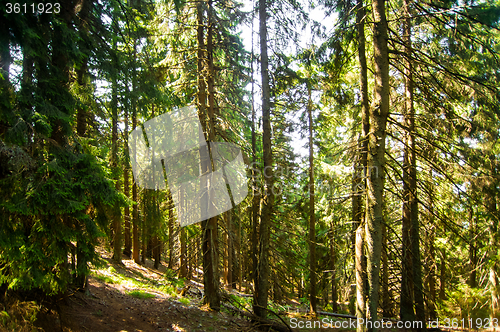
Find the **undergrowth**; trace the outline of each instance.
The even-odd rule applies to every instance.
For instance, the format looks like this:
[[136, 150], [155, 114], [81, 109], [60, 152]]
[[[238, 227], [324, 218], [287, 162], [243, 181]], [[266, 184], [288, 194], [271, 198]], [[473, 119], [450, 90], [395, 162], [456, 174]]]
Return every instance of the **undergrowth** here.
[[41, 306], [34, 301], [21, 301], [17, 300], [10, 304], [6, 310], [0, 311], [0, 326], [8, 331], [25, 332], [40, 331], [44, 330], [35, 326], [35, 323], [38, 315], [41, 310]]
[[[171, 270], [167, 270], [163, 279], [157, 280], [146, 277], [139, 271], [127, 270], [127, 274], [131, 274], [134, 276], [127, 276], [124, 271], [119, 271], [113, 266], [109, 266], [108, 268], [96, 269], [92, 271], [92, 274], [95, 279], [108, 284], [115, 284], [122, 285], [128, 288], [132, 288], [135, 290], [128, 293], [129, 295], [140, 298], [147, 298], [137, 294], [147, 294], [146, 291], [158, 291], [175, 298], [182, 298], [177, 292], [177, 288], [182, 288], [185, 284], [185, 280], [175, 278], [175, 273]], [[155, 295], [149, 294], [152, 298]]]
[[128, 292], [128, 296], [129, 295], [136, 298], [143, 299], [145, 299], [157, 297], [153, 294], [138, 290], [136, 290]]

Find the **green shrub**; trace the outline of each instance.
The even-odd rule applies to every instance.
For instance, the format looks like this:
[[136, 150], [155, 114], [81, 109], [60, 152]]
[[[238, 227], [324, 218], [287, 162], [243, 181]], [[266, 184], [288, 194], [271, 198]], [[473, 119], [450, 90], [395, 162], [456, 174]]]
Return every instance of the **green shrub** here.
[[161, 291], [170, 295], [171, 296], [175, 296], [177, 295], [176, 288], [174, 286], [170, 285], [165, 285], [167, 286], [161, 286], [160, 289]]
[[152, 298], [157, 297], [153, 294], [152, 294], [142, 291], [137, 290], [135, 291], [128, 292], [128, 295], [132, 296], [136, 298], [143, 299]]
[[112, 278], [107, 276], [99, 275], [95, 275], [95, 278], [99, 280], [108, 284], [113, 284], [117, 282]]
[[484, 318], [489, 317], [489, 306], [488, 304], [490, 296], [487, 290], [469, 287], [467, 284], [459, 284], [454, 291], [450, 292], [447, 299], [438, 304], [438, 314], [441, 320], [445, 318], [455, 318], [458, 320], [464, 319], [466, 321], [470, 318], [476, 319], [477, 318]]
[[190, 304], [190, 300], [187, 298], [183, 297], [179, 299], [179, 303], [180, 302], [185, 305], [189, 305]]
[[1, 311], [0, 314], [0, 324], [5, 327], [6, 327], [10, 319], [10, 315], [5, 311]]

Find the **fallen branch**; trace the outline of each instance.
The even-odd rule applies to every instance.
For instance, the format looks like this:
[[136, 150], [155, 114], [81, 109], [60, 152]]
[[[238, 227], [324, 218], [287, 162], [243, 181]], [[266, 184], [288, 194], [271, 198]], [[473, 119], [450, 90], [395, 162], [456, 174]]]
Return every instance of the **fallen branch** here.
[[317, 311], [317, 314], [320, 315], [336, 317], [343, 318], [347, 318], [356, 320], [358, 318], [355, 316], [344, 314], [333, 313], [321, 311]]
[[244, 316], [250, 318], [254, 321], [255, 321], [260, 325], [264, 325], [269, 327], [279, 332], [293, 332], [293, 331], [288, 325], [279, 323], [279, 322], [269, 319], [259, 317], [252, 313], [243, 311], [233, 306], [228, 304], [222, 303], [222, 306], [237, 313], [242, 316]]

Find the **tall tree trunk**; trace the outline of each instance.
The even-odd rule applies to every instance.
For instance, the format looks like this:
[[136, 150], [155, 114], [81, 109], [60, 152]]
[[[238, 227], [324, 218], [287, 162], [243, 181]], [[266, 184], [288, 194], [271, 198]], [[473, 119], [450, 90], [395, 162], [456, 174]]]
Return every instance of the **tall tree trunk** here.
[[[363, 218], [362, 197], [366, 197], [364, 193], [367, 184], [366, 179], [367, 174], [368, 134], [370, 130], [367, 68], [365, 38], [365, 31], [366, 11], [362, 0], [357, 0], [356, 21], [358, 36], [358, 60], [360, 67], [360, 75], [359, 79], [362, 126], [360, 149], [360, 153], [358, 157], [358, 161], [355, 165], [355, 172], [353, 190], [353, 210], [352, 214], [353, 222], [353, 243], [355, 259], [356, 293], [356, 315], [358, 319], [365, 319], [366, 315], [366, 304], [367, 290], [365, 286], [366, 282], [366, 257], [364, 254], [364, 232], [359, 231], [359, 226], [364, 227]], [[358, 330], [363, 329], [363, 326], [358, 326]]]
[[269, 262], [270, 228], [273, 206], [274, 195], [273, 194], [273, 178], [271, 140], [271, 123], [270, 100], [270, 91], [268, 67], [267, 26], [266, 0], [259, 0], [259, 15], [260, 27], [259, 32], [260, 36], [261, 58], [262, 99], [263, 137], [263, 150], [264, 172], [265, 184], [263, 208], [261, 219], [259, 237], [259, 257], [257, 275], [256, 289], [254, 293], [254, 300], [253, 309], [256, 315], [265, 318], [267, 311], [269, 284]]
[[154, 219], [155, 219], [153, 224], [154, 229], [154, 233], [152, 241], [153, 247], [152, 249], [154, 262], [154, 268], [157, 269], [159, 268], [161, 256], [161, 250], [160, 252], [161, 243], [158, 236], [159, 222], [160, 214], [159, 205], [159, 201], [158, 192], [155, 192], [155, 194], [153, 197], [153, 208], [155, 212], [154, 215]]
[[[414, 283], [413, 268], [413, 259], [412, 240], [410, 235], [412, 227], [412, 212], [414, 196], [413, 180], [412, 178], [414, 151], [414, 141], [413, 136], [414, 124], [413, 120], [414, 116], [413, 99], [412, 63], [409, 59], [411, 56], [411, 47], [410, 22], [408, 17], [403, 21], [403, 37], [405, 44], [405, 54], [407, 58], [404, 71], [405, 79], [405, 99], [404, 122], [407, 129], [404, 135], [403, 183], [403, 202], [402, 225], [402, 261], [400, 311], [400, 319], [403, 321], [415, 321], [413, 284]], [[409, 15], [408, 2], [404, 0], [404, 7], [405, 17]]]
[[437, 316], [435, 302], [436, 304], [436, 288], [435, 284], [436, 268], [435, 251], [434, 244], [435, 238], [435, 234], [434, 225], [430, 225], [431, 229], [429, 230], [428, 239], [429, 253], [428, 258], [429, 256], [428, 273], [427, 271], [428, 276], [428, 280], [427, 280], [429, 295], [427, 308], [428, 308], [429, 319], [432, 320], [436, 319]]
[[[410, 193], [408, 186], [408, 156], [405, 150], [405, 155], [403, 169], [403, 175], [404, 191], [403, 195], [404, 199], [403, 206], [402, 231], [402, 257], [401, 286], [400, 309], [400, 319], [403, 321], [415, 321], [415, 315], [413, 305], [414, 301], [413, 296], [413, 279], [412, 256], [410, 232], [411, 224], [409, 199]], [[406, 139], [405, 145], [408, 143]]]
[[229, 245], [228, 241], [227, 222], [227, 218], [226, 211], [223, 216], [224, 223], [226, 231], [221, 235], [222, 237], [222, 241], [224, 245], [222, 257], [222, 269], [223, 286], [224, 284], [227, 288], [228, 282], [228, 259]]
[[383, 247], [382, 250], [382, 283], [381, 285], [382, 289], [381, 294], [382, 292], [382, 309], [383, 317], [392, 317], [391, 302], [391, 296], [389, 290], [389, 268], [388, 255], [387, 232], [387, 228], [384, 222], [382, 226]]
[[434, 212], [434, 189], [432, 168], [429, 166], [429, 173], [430, 179], [427, 184], [428, 198], [428, 229], [429, 229], [427, 237], [428, 249], [428, 261], [426, 265], [427, 269], [427, 280], [429, 296], [428, 297], [428, 304], [427, 306], [429, 314], [429, 320], [434, 320], [437, 318], [436, 307], [436, 291], [435, 278], [437, 275], [437, 264], [435, 256], [436, 255], [434, 243], [435, 243], [435, 235]]
[[[203, 7], [203, 2], [199, 2], [197, 7], [198, 11], [197, 15], [198, 25], [197, 33], [198, 47], [198, 71], [199, 75], [198, 84], [198, 96], [200, 120], [203, 126], [204, 131], [210, 141], [214, 141], [215, 136], [214, 127], [214, 74], [213, 67], [212, 14], [212, 1], [208, 0], [208, 9], [207, 54], [208, 61], [207, 69], [205, 70], [204, 61], [205, 55]], [[203, 243], [202, 242], [203, 262], [203, 274], [205, 293], [204, 303], [208, 304], [212, 310], [220, 310], [220, 299], [218, 269], [217, 246], [217, 217], [213, 217], [209, 219], [202, 221]], [[210, 157], [206, 149], [200, 148], [200, 157], [202, 165], [202, 174], [206, 174], [211, 171], [212, 167]], [[207, 111], [206, 102], [207, 98], [204, 78], [206, 70], [208, 71], [209, 93], [209, 106]], [[208, 203], [208, 195], [203, 196], [202, 208], [208, 208], [203, 202]], [[207, 189], [208, 182], [201, 185]]]
[[[332, 301], [332, 312], [338, 312], [338, 302], [337, 304], [338, 299], [337, 284], [336, 275], [336, 271], [337, 251], [335, 246], [336, 242], [334, 235], [334, 230], [335, 226], [333, 218], [330, 227], [330, 236], [329, 240], [330, 244], [330, 261], [331, 279]], [[327, 301], [325, 304], [326, 305]]]
[[[113, 55], [113, 60], [114, 66], [112, 77], [112, 98], [111, 102], [112, 120], [112, 141], [111, 162], [111, 166], [114, 176], [116, 190], [119, 192], [120, 188], [118, 170], [118, 86], [116, 69], [118, 65], [116, 42], [113, 47], [114, 54]], [[121, 263], [121, 229], [120, 210], [119, 206], [114, 206], [112, 215], [113, 225], [113, 259], [117, 262]]]
[[420, 230], [418, 214], [417, 181], [416, 153], [415, 134], [415, 119], [413, 79], [413, 65], [412, 58], [413, 54], [411, 38], [411, 15], [410, 0], [404, 0], [405, 14], [406, 18], [404, 24], [405, 53], [407, 58], [407, 63], [405, 76], [406, 112], [408, 119], [406, 122], [409, 131], [407, 148], [409, 149], [408, 153], [409, 159], [409, 193], [410, 217], [411, 223], [410, 228], [412, 268], [413, 290], [415, 305], [415, 310], [416, 320], [422, 323], [422, 329], [417, 330], [425, 330], [425, 310], [423, 289], [421, 260], [420, 249]]
[[159, 236], [155, 234], [153, 238], [153, 248], [154, 268], [158, 270], [161, 262], [161, 250], [160, 252], [161, 246], [161, 242], [158, 237]]
[[[34, 106], [30, 97], [32, 94], [35, 63], [34, 61], [31, 43], [26, 40], [23, 46], [22, 75], [20, 97], [18, 100], [20, 109], [24, 109], [26, 113], [31, 114]], [[0, 99], [3, 106], [0, 109], [7, 113], [3, 114], [11, 114], [11, 107], [9, 95], [10, 93], [9, 89], [10, 85], [9, 76], [6, 72], [5, 74], [3, 83], [4, 85]], [[8, 118], [0, 114], [0, 138], [8, 126]], [[27, 27], [32, 27], [36, 26], [37, 22], [35, 15], [25, 14]], [[11, 58], [10, 59], [10, 53], [2, 55], [2, 67], [5, 70], [9, 70]], [[39, 149], [33, 140], [33, 134], [28, 134], [29, 140], [28, 140], [31, 144], [31, 155], [34, 156], [39, 152]]]
[[251, 96], [252, 118], [251, 128], [252, 136], [252, 188], [253, 192], [252, 201], [252, 212], [251, 219], [252, 223], [251, 232], [251, 249], [250, 253], [252, 266], [251, 275], [255, 287], [257, 283], [258, 259], [258, 242], [259, 236], [258, 232], [259, 226], [259, 217], [260, 203], [261, 199], [257, 185], [257, 166], [256, 142], [257, 136], [255, 128], [256, 122], [256, 115], [254, 95], [254, 88], [255, 84], [254, 77], [254, 69], [253, 65], [254, 61], [253, 36], [254, 31], [253, 26], [253, 16], [252, 18], [252, 35], [251, 42], [252, 40], [251, 59]]
[[472, 288], [476, 288], [477, 286], [476, 276], [477, 258], [476, 235], [476, 221], [474, 215], [474, 211], [472, 205], [469, 208], [469, 272], [469, 276], [468, 285]]
[[[85, 248], [87, 246], [82, 242], [77, 240], [76, 247], [76, 256], [77, 260], [75, 286], [87, 290], [88, 288], [87, 276], [86, 272], [88, 268], [88, 260]], [[79, 20], [78, 27], [84, 41], [87, 41], [89, 37], [88, 24], [92, 1], [90, 0], [83, 0], [79, 15]], [[78, 87], [80, 92], [85, 94], [89, 93], [88, 89], [89, 85], [88, 72], [88, 62], [89, 54], [84, 52], [85, 55], [79, 68], [76, 69]], [[76, 118], [77, 122], [76, 128], [78, 136], [83, 137], [87, 137], [87, 120], [88, 114], [83, 106], [79, 105]], [[85, 45], [80, 45], [81, 49], [85, 49]], [[81, 225], [77, 226], [81, 229]]]
[[496, 167], [496, 160], [495, 155], [491, 153], [488, 159], [490, 175], [487, 179], [485, 194], [485, 203], [488, 215], [489, 223], [488, 229], [489, 233], [489, 248], [488, 252], [489, 260], [489, 287], [491, 296], [490, 309], [490, 318], [491, 320], [490, 327], [494, 327], [493, 319], [500, 319], [500, 293], [498, 271], [499, 267], [498, 258], [499, 253], [498, 224], [497, 197], [497, 185], [496, 180], [497, 176]]
[[196, 269], [196, 251], [197, 249], [195, 245], [194, 241], [188, 241], [189, 244], [187, 248], [188, 254], [188, 266], [187, 277], [188, 281], [193, 279], [194, 271], [195, 267]]
[[[11, 115], [11, 100], [10, 95], [11, 91], [10, 74], [10, 67], [12, 60], [10, 49], [10, 33], [9, 24], [5, 18], [0, 23], [0, 138], [3, 139], [9, 125], [8, 119]], [[29, 57], [29, 48], [25, 47], [23, 50], [23, 68], [24, 66], [24, 60]], [[23, 82], [26, 77], [23, 69]]]
[[440, 273], [440, 284], [439, 299], [441, 300], [445, 300], [446, 298], [445, 288], [446, 270], [446, 261], [447, 259], [446, 250], [442, 248], [441, 253]]
[[[358, 0], [357, 6], [356, 19], [358, 35], [358, 59], [360, 66], [360, 100], [362, 116], [361, 151], [361, 162], [362, 172], [357, 172], [358, 176], [363, 179], [361, 189], [365, 189], [366, 185], [368, 149], [368, 135], [370, 131], [370, 121], [368, 87], [368, 78], [367, 73], [368, 71], [366, 58], [365, 24], [366, 16], [367, 14], [362, 0]], [[361, 210], [359, 215], [353, 220], [361, 222]]]
[[[81, 7], [78, 14], [79, 18], [78, 27], [83, 42], [79, 46], [84, 52], [84, 56], [80, 65], [76, 70], [77, 76], [77, 81], [80, 92], [85, 94], [89, 93], [88, 88], [88, 62], [90, 50], [88, 50], [85, 44], [89, 38], [89, 29], [88, 25], [89, 19], [89, 15], [91, 10], [92, 0], [83, 0], [81, 3]], [[80, 137], [84, 137], [86, 133], [87, 122], [86, 119], [88, 115], [83, 105], [79, 105], [77, 109], [77, 133]]]
[[[130, 227], [131, 223], [130, 222], [131, 218], [130, 213], [130, 208], [128, 205], [124, 207], [124, 247], [123, 254], [130, 258], [132, 253], [132, 241]], [[124, 195], [128, 198], [130, 198], [130, 179], [129, 158], [126, 159], [126, 164], [123, 171], [124, 171], [123, 179], [124, 183], [123, 185]], [[125, 118], [125, 139], [124, 146], [126, 151], [124, 155], [128, 156], [128, 111], [126, 111]]]
[[230, 210], [226, 212], [225, 211], [226, 216], [227, 244], [227, 270], [226, 281], [229, 289], [233, 289], [234, 284], [233, 283], [233, 243], [232, 220], [232, 211]]
[[149, 227], [148, 223], [146, 219], [149, 218], [149, 202], [151, 194], [152, 189], [143, 189], [143, 212], [141, 220], [141, 263], [144, 264], [146, 263], [147, 253], [147, 248], [149, 237]]
[[[139, 220], [138, 199], [137, 184], [134, 178], [132, 189], [132, 199], [134, 202], [132, 214], [132, 255], [134, 262], [138, 264], [140, 263], [139, 254], [140, 247], [139, 238]], [[134, 109], [133, 126], [135, 128], [137, 122], [134, 119], [136, 119], [135, 113], [135, 109]]]
[[[124, 139], [125, 161], [123, 179], [123, 189], [124, 195], [128, 198], [130, 198], [130, 161], [128, 145], [129, 127], [129, 111], [127, 106], [124, 111], [125, 122], [124, 135], [125, 141]], [[132, 250], [131, 225], [130, 207], [128, 205], [124, 207], [124, 247], [123, 254], [129, 258], [131, 258]]]
[[[387, 25], [384, 0], [372, 0], [372, 10], [374, 29], [374, 69], [375, 74], [374, 95], [374, 102], [370, 112], [370, 132], [368, 142], [368, 148], [367, 163], [368, 167], [367, 188], [367, 200], [365, 217], [367, 257], [367, 273], [369, 286], [367, 306], [367, 319], [373, 323], [377, 320], [377, 313], [379, 294], [379, 281], [382, 238], [382, 228], [383, 197], [385, 164], [385, 148], [386, 126], [389, 109], [389, 66]], [[375, 326], [370, 326], [369, 330], [376, 330]]]
[[316, 248], [315, 215], [315, 204], [314, 169], [314, 156], [313, 133], [313, 126], [312, 109], [313, 107], [311, 95], [311, 88], [308, 82], [308, 103], [307, 107], [309, 127], [308, 129], [309, 133], [309, 215], [309, 254], [310, 280], [310, 311], [316, 314], [317, 308], [316, 289], [317, 285], [316, 266]]
[[[238, 285], [238, 291], [241, 292], [243, 279], [243, 269], [242, 250], [243, 252], [242, 241], [243, 237], [242, 232], [242, 222], [241, 218], [238, 218], [238, 227], [236, 233], [234, 244], [235, 250], [235, 257], [234, 257], [236, 268], [235, 266], [234, 282], [235, 286]], [[240, 208], [235, 214], [237, 217], [242, 211]]]
[[[359, 226], [356, 232], [355, 245], [355, 268], [356, 278], [356, 317], [359, 319], [364, 319], [366, 316], [366, 291], [365, 287], [366, 283], [366, 275], [365, 273], [366, 269], [364, 255], [364, 227]], [[357, 331], [360, 332], [365, 330], [365, 326], [362, 324], [357, 324]]]
[[[180, 255], [179, 259], [180, 263], [179, 276], [181, 278], [187, 278], [187, 257], [186, 238], [186, 234], [185, 227], [181, 227], [180, 230], [179, 241], [180, 239]], [[185, 194], [182, 186], [180, 190], [179, 207], [179, 215], [186, 213], [185, 208], [186, 204], [185, 203]]]
[[[140, 264], [139, 253], [140, 249], [139, 236], [139, 210], [137, 181], [134, 179], [132, 187], [132, 199], [134, 203], [133, 205], [132, 218], [132, 257], [135, 263]], [[131, 105], [132, 111], [132, 129], [135, 130], [137, 126], [137, 99], [136, 95], [137, 91], [137, 84], [136, 61], [135, 63], [136, 55], [136, 43], [134, 39], [133, 44], [132, 67], [132, 72], [131, 76], [132, 82]], [[137, 156], [134, 156], [134, 160], [137, 160]], [[131, 1], [132, 8], [134, 1]]]
[[169, 236], [168, 243], [168, 250], [169, 254], [168, 259], [168, 268], [173, 270], [174, 262], [174, 209], [174, 205], [171, 192], [169, 188], [168, 189], [167, 193], [168, 199], [168, 212], [169, 210], [168, 219], [168, 232]]
[[179, 277], [182, 278], [186, 278], [187, 276], [187, 257], [186, 236], [186, 232], [184, 227], [181, 227], [180, 230], [180, 262]]

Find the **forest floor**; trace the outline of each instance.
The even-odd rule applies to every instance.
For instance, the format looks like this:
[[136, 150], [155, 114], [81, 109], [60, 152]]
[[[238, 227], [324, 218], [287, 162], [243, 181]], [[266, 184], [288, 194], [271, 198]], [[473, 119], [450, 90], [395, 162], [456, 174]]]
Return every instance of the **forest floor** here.
[[[224, 308], [219, 312], [210, 311], [206, 306], [201, 305], [201, 285], [195, 281], [185, 281], [177, 279], [172, 272], [163, 265], [154, 270], [152, 261], [147, 261], [145, 265], [140, 265], [129, 259], [123, 259], [123, 264], [117, 264], [112, 261], [109, 252], [102, 249], [100, 253], [106, 265], [94, 270], [89, 278], [89, 287], [86, 293], [76, 291], [65, 299], [59, 302], [58, 307], [50, 308], [35, 305], [30, 302], [17, 305], [17, 311], [25, 313], [20, 316], [11, 309], [9, 317], [18, 317], [17, 321], [6, 319], [0, 314], [0, 331], [10, 331], [83, 332], [87, 331], [98, 332], [197, 331], [201, 332], [210, 331], [244, 332], [249, 331], [264, 331], [268, 329], [260, 329], [248, 319]], [[355, 331], [355, 329], [337, 328], [308, 328], [315, 321], [330, 322], [330, 318], [320, 317], [313, 320], [305, 315], [298, 312], [307, 309], [295, 302], [296, 305], [289, 306], [289, 312], [297, 312], [281, 317], [296, 331]], [[240, 292], [225, 292], [225, 301], [249, 307], [250, 296], [243, 296]], [[182, 290], [186, 291], [181, 295]]]
[[174, 277], [166, 278], [167, 266], [161, 265], [158, 270], [153, 268], [153, 262], [148, 260], [144, 265], [140, 265], [129, 259], [123, 259], [123, 266], [113, 262], [108, 252], [102, 250], [101, 255], [107, 262], [107, 266], [94, 271], [89, 279], [89, 290], [88, 294], [78, 293], [68, 298], [67, 304], [61, 307], [61, 324], [63, 332], [82, 332], [86, 331], [99, 332], [174, 331], [225, 331], [230, 332], [255, 331], [254, 326], [246, 319], [231, 315], [223, 310], [217, 313], [202, 305], [200, 292], [188, 292], [181, 297], [180, 293], [186, 284]]

